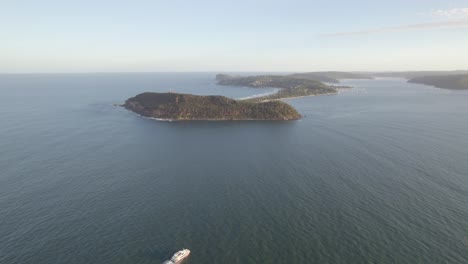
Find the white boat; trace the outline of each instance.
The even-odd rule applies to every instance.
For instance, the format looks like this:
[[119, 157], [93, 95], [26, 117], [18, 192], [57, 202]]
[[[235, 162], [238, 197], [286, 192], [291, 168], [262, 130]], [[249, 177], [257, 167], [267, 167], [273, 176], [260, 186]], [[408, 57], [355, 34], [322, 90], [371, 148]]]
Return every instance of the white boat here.
[[189, 256], [190, 252], [191, 251], [187, 249], [183, 249], [175, 253], [171, 259], [172, 262], [178, 264], [176, 263], [180, 263], [183, 260]]

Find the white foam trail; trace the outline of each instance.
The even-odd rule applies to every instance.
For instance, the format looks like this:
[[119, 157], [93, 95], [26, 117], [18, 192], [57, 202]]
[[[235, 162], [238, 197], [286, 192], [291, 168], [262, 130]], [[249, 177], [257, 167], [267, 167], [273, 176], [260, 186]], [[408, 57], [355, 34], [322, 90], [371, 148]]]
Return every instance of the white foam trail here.
[[259, 94], [250, 95], [250, 96], [244, 97], [234, 98], [237, 100], [245, 100], [261, 97], [271, 95], [276, 93], [281, 89], [276, 89], [275, 87], [274, 91], [270, 92], [263, 93]]
[[157, 118], [151, 117], [147, 117], [140, 115], [142, 117], [146, 119], [147, 119], [163, 122], [172, 122], [175, 120], [171, 119]]

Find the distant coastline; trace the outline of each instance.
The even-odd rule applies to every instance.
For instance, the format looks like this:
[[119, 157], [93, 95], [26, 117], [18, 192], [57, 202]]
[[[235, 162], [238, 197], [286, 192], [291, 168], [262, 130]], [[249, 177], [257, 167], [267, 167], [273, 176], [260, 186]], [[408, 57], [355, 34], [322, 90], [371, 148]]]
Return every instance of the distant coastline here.
[[468, 74], [461, 75], [453, 75], [431, 76], [426, 76], [413, 78], [407, 81], [410, 83], [414, 83], [423, 84], [436, 87], [438, 88], [454, 90], [468, 90]]
[[[426, 76], [422, 74], [441, 74], [437, 72], [409, 72], [361, 74], [338, 72], [314, 72], [308, 73], [285, 75], [238, 76], [223, 74], [216, 74], [217, 85], [224, 86], [235, 86], [257, 88], [276, 88], [275, 92], [242, 98], [236, 100], [221, 96], [202, 96], [186, 94], [168, 93], [144, 93], [128, 99], [122, 106], [144, 117], [160, 121], [233, 121], [240, 120], [247, 121], [270, 120], [296, 120], [302, 117], [291, 105], [281, 101], [284, 100], [323, 95], [337, 95], [341, 89], [348, 89], [352, 87], [326, 84], [316, 79], [319, 79], [333, 83], [340, 81], [333, 78], [349, 79], [372, 79], [381, 77], [386, 78], [406, 78], [411, 83], [420, 83], [446, 89], [468, 89], [468, 74], [454, 74], [448, 71], [446, 75], [432, 75]], [[408, 79], [409, 75], [415, 78]]]
[[346, 88], [351, 88], [349, 87], [328, 85], [316, 80], [312, 79], [305, 74], [299, 76], [291, 75], [284, 76], [276, 75], [271, 75], [249, 76], [245, 77], [239, 76], [235, 76], [224, 74], [217, 74], [216, 79], [218, 85], [231, 86], [239, 86], [255, 88], [278, 88], [278, 92], [262, 96], [246, 99], [257, 102], [264, 102], [310, 96], [337, 94], [339, 89]]

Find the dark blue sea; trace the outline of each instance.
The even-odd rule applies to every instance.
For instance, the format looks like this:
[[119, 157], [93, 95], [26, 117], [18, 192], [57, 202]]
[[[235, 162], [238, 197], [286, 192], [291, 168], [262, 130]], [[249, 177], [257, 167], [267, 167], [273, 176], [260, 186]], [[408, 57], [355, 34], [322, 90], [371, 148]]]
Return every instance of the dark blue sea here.
[[0, 75], [0, 264], [162, 263], [178, 250], [188, 247], [192, 252], [186, 264], [313, 263], [468, 263], [468, 91], [453, 91], [406, 83], [403, 79], [355, 80], [342, 82], [355, 88], [336, 95], [309, 97], [287, 100], [305, 117], [299, 121], [283, 122], [164, 122], [146, 119], [115, 105], [141, 92], [151, 91], [225, 95], [236, 99], [270, 92], [274, 90], [216, 86], [213, 73], [130, 73], [126, 74], [80, 74]]

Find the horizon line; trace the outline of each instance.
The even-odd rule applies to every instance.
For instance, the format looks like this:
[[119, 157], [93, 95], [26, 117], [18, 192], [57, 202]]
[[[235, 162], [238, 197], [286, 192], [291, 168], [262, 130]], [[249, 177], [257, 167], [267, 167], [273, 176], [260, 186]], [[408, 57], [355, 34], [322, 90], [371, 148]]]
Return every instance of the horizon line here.
[[308, 70], [300, 71], [280, 71], [276, 70], [272, 71], [262, 70], [248, 70], [244, 71], [238, 70], [228, 71], [222, 70], [224, 71], [114, 71], [107, 71], [85, 72], [0, 72], [0, 75], [37, 75], [41, 74], [45, 75], [48, 74], [52, 75], [63, 74], [125, 74], [152, 73], [315, 73], [338, 72], [361, 73], [387, 73], [410, 72], [449, 72], [468, 71], [468, 69], [435, 70], [434, 69], [428, 70], [413, 70], [379, 70], [375, 71], [369, 70], [314, 70], [306, 71]]

